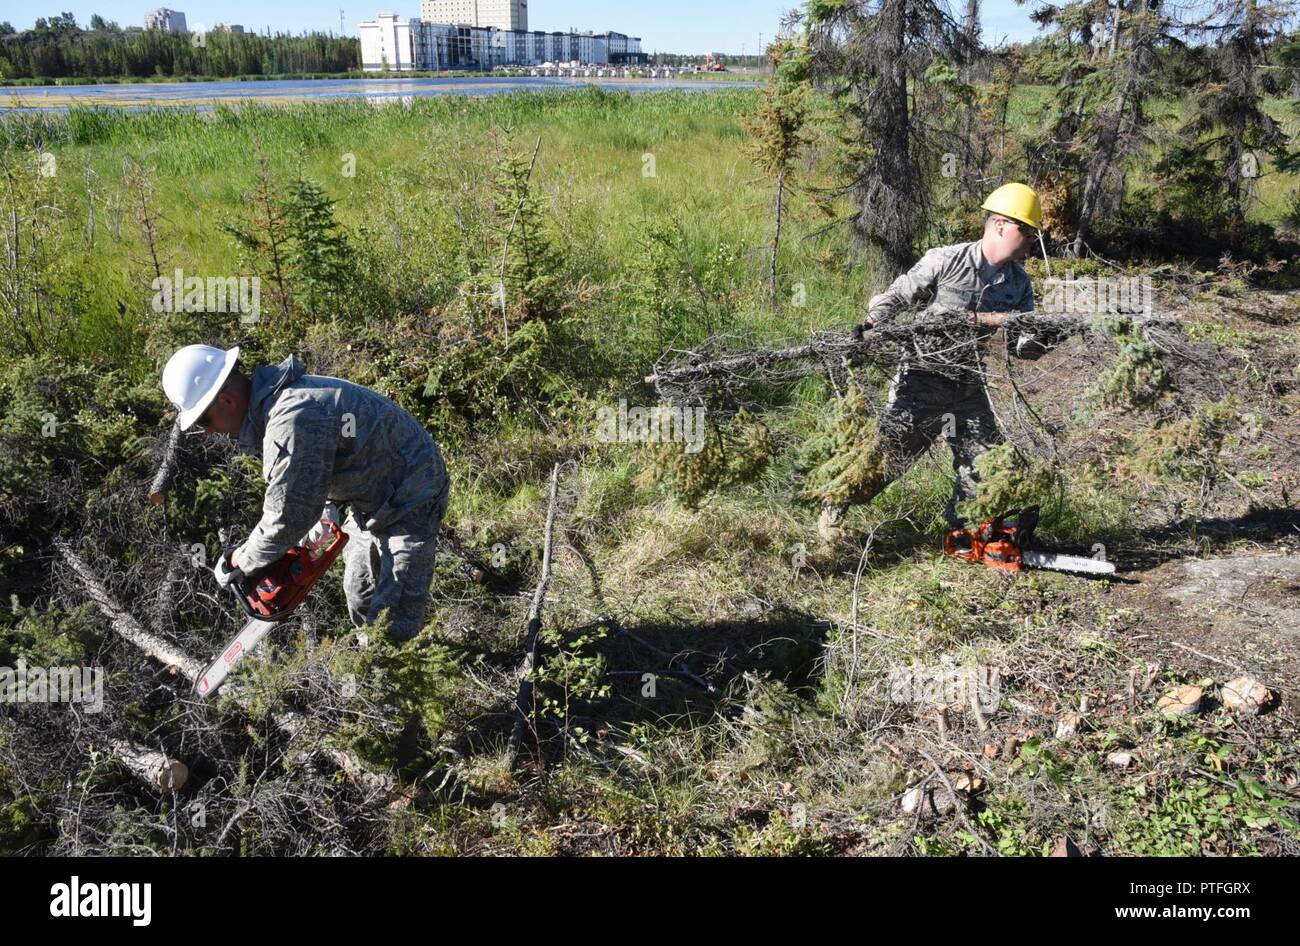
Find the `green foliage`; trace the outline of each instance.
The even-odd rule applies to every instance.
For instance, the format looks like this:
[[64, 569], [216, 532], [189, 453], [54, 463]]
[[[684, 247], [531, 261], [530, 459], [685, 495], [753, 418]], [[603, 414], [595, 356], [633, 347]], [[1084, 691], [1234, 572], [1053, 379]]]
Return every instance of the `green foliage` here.
[[360, 68], [360, 43], [356, 37], [314, 33], [304, 35], [210, 32], [196, 33], [155, 30], [127, 32], [113, 23], [97, 28], [80, 29], [69, 13], [59, 17], [37, 19], [34, 29], [21, 31], [0, 45], [0, 77], [101, 77], [194, 76], [217, 77], [295, 73], [336, 73]]
[[1221, 401], [1200, 407], [1190, 416], [1159, 426], [1135, 439], [1135, 448], [1119, 460], [1118, 468], [1122, 475], [1150, 479], [1168, 478], [1190, 482], [1198, 482], [1207, 477], [1212, 477], [1218, 468], [1218, 456], [1237, 416], [1238, 401], [1234, 395]]
[[820, 429], [805, 441], [796, 463], [804, 478], [804, 487], [800, 495], [802, 499], [827, 505], [861, 501], [876, 494], [887, 482], [888, 456], [882, 448], [875, 420], [864, 391], [854, 380], [843, 397], [836, 400], [830, 414]]
[[334, 215], [334, 203], [316, 182], [301, 178], [291, 184], [283, 202], [289, 248], [287, 261], [302, 306], [313, 321], [335, 313], [324, 311], [328, 302], [334, 311], [348, 306], [347, 293], [353, 282], [353, 269], [350, 242]]
[[0, 344], [5, 352], [32, 355], [57, 350], [67, 352], [79, 320], [84, 290], [73, 259], [73, 248], [57, 204], [56, 159], [32, 138], [26, 146], [0, 152], [4, 189], [0, 196], [0, 230], [5, 248], [5, 275], [0, 280], [0, 303], [5, 317], [0, 322]]
[[558, 280], [565, 260], [559, 244], [549, 231], [540, 199], [532, 185], [533, 163], [520, 154], [510, 154], [498, 162], [493, 195], [493, 231], [496, 238], [488, 247], [489, 251], [480, 263], [484, 267], [481, 276], [487, 295], [503, 314], [517, 309], [519, 319], [548, 318], [556, 316], [560, 303]]
[[460, 675], [458, 656], [448, 648], [423, 637], [410, 644], [396, 645], [387, 639], [383, 621], [372, 629], [368, 647], [351, 651], [336, 642], [333, 675], [344, 685], [344, 697], [354, 696], [374, 711], [359, 715], [339, 729], [337, 734], [361, 756], [381, 769], [417, 766], [420, 759], [444, 732], [450, 695]]
[[1294, 813], [1294, 804], [1272, 794], [1261, 782], [1247, 775], [1230, 780], [1226, 788], [1216, 783], [1174, 780], [1153, 793], [1140, 783], [1123, 801], [1123, 813], [1113, 829], [1115, 843], [1123, 853], [1142, 856], [1199, 856], [1210, 850], [1229, 850], [1239, 854], [1255, 852], [1254, 832], [1279, 824], [1295, 833], [1300, 828], [1288, 813]]
[[745, 244], [725, 240], [695, 240], [676, 222], [655, 221], [649, 226], [639, 254], [631, 261], [632, 289], [637, 317], [633, 329], [637, 348], [659, 352], [671, 347], [684, 347], [700, 343], [725, 327], [726, 315], [737, 307], [742, 276], [741, 266], [745, 253]]
[[1027, 458], [1008, 441], [993, 447], [977, 458], [974, 464], [979, 480], [974, 498], [958, 504], [958, 514], [968, 522], [979, 523], [993, 516], [1033, 505], [1043, 505], [1049, 501], [1057, 484], [1057, 475], [1051, 464], [1037, 457]]
[[133, 383], [125, 372], [69, 363], [54, 354], [8, 360], [0, 368], [0, 522], [15, 527], [19, 535], [38, 523], [43, 530], [51, 526], [56, 511], [69, 511], [83, 501], [70, 484], [88, 488], [140, 455], [142, 424], [152, 424], [160, 412], [161, 394], [150, 385]]
[[33, 799], [26, 795], [12, 796], [5, 786], [0, 786], [0, 855], [11, 856], [29, 853], [32, 847], [40, 841], [45, 832], [41, 823]]
[[[606, 676], [607, 665], [603, 655], [595, 651], [594, 645], [608, 636], [604, 628], [575, 635], [568, 635], [554, 628], [544, 627], [542, 632], [546, 656], [534, 674], [536, 706], [539, 715], [557, 720], [566, 728], [570, 728], [570, 718], [576, 707], [587, 707], [608, 697], [611, 689]], [[580, 724], [571, 727], [574, 738], [581, 744], [587, 743], [591, 734]]]
[[[176, 718], [133, 706], [112, 724], [167, 740], [197, 722], [138, 670], [127, 648], [97, 646], [105, 621], [89, 607], [68, 613], [46, 608], [50, 530], [72, 534], [107, 509], [108, 535], [89, 540], [131, 610], [147, 620], [163, 565], [158, 514], [138, 501], [164, 414], [155, 358], [176, 341], [238, 341], [255, 364], [298, 350], [314, 371], [372, 385], [413, 411], [445, 447], [455, 482], [451, 529], [481, 553], [499, 540], [516, 550], [536, 541], [544, 475], [557, 456], [584, 452], [580, 497], [564, 531], [591, 569], [593, 593], [578, 563], [560, 564], [564, 590], [538, 678], [538, 708], [591, 752], [574, 751], [539, 780], [487, 772], [509, 695], [481, 685], [480, 668], [510, 666], [519, 628], [499, 573], [478, 584], [448, 555], [439, 570], [440, 632], [397, 651], [374, 628], [367, 651], [279, 634], [266, 661], [248, 661], [233, 684], [253, 693], [254, 718], [292, 702], [312, 723], [307, 739], [341, 739], [369, 761], [432, 787], [449, 768], [461, 806], [438, 794], [358, 831], [399, 852], [593, 850], [823, 854], [863, 840], [841, 812], [857, 811], [870, 834], [906, 841], [912, 819], [898, 817], [893, 776], [861, 765], [862, 735], [884, 724], [903, 772], [914, 764], [896, 713], [883, 717], [835, 649], [853, 645], [848, 624], [790, 654], [779, 640], [729, 649], [708, 671], [697, 656], [715, 651], [709, 621], [738, 619], [755, 599], [836, 617], [848, 611], [851, 574], [814, 559], [792, 580], [787, 547], [808, 524], [772, 497], [741, 488], [704, 515], [672, 514], [672, 528], [624, 535], [657, 498], [635, 488], [634, 473], [693, 504], [745, 482], [785, 485], [768, 462], [776, 435], [746, 413], [710, 432], [700, 455], [669, 443], [634, 453], [590, 447], [591, 408], [642, 376], [662, 349], [737, 330], [759, 296], [756, 208], [769, 206], [768, 189], [739, 156], [740, 112], [758, 105], [760, 94], [626, 96], [592, 93], [424, 101], [380, 111], [341, 102], [286, 110], [220, 107], [202, 117], [182, 110], [13, 116], [10, 127], [39, 130], [71, 173], [37, 185], [56, 198], [65, 232], [45, 279], [68, 280], [62, 315], [85, 303], [95, 310], [69, 330], [67, 351], [97, 352], [93, 359], [21, 357], [0, 369], [0, 533], [0, 581], [22, 600], [0, 619], [5, 647], [61, 664], [96, 655]], [[935, 558], [934, 536], [900, 527], [872, 551], [861, 579], [860, 624], [889, 660], [955, 649], [1000, 657], [1022, 631], [1027, 640], [1001, 666], [1032, 666], [1045, 687], [1072, 694], [1092, 679], [1062, 680], [1050, 628], [1087, 626], [1093, 601], [1077, 581], [1029, 573], [1010, 586]], [[1096, 813], [1077, 802], [1083, 778], [1124, 828], [1108, 839], [1099, 823], [1093, 842], [1112, 849], [1182, 850], [1189, 835], [1160, 783], [1126, 807], [1110, 803], [1131, 773], [1095, 773], [1070, 745], [1030, 743], [1018, 764], [998, 761], [974, 829], [1008, 855], [1039, 853], [1043, 839]], [[608, 691], [609, 673], [658, 666], [658, 656], [638, 649], [627, 664], [619, 645], [564, 630], [567, 617], [608, 605], [657, 630], [651, 642], [691, 650], [674, 662], [719, 682], [747, 680], [730, 664], [799, 667], [827, 656], [818, 713], [791, 686], [754, 685], [747, 701], [623, 731]], [[231, 272], [237, 250], [265, 277], [266, 324], [247, 329], [213, 319], [118, 318], [113, 302], [141, 308], [127, 277], [144, 257], [132, 226], [110, 238], [123, 153], [156, 170], [158, 208], [169, 215], [162, 262], [198, 272]], [[874, 489], [884, 468], [863, 390], [830, 404], [816, 391], [822, 423], [801, 454], [810, 499]], [[220, 702], [202, 739], [234, 799], [289, 797], [312, 787], [273, 731]], [[262, 487], [257, 463], [244, 459], [199, 465], [194, 452], [167, 502], [168, 540], [215, 542], [215, 527], [255, 520]], [[1053, 537], [1090, 535], [1099, 522], [1130, 538], [1134, 517], [1149, 511], [1115, 480], [1073, 471], [1051, 522]], [[1267, 768], [1294, 769], [1276, 759], [1225, 775], [1231, 826], [1216, 830], [1242, 850], [1290, 827]], [[817, 234], [792, 215], [789, 248], [817, 245], [798, 264], [840, 310], [807, 312], [824, 326], [849, 311], [871, 267], [849, 264], [847, 242]], [[167, 851], [161, 813], [111, 765], [101, 767], [139, 802], [98, 825], [113, 844]], [[1205, 441], [1190, 457], [1163, 456], [1143, 477], [1213, 470], [1216, 421], [1135, 437], [1130, 450]], [[1050, 486], [997, 450], [985, 462], [986, 512], [1042, 499]], [[0, 776], [0, 849], [40, 843], [44, 785], [27, 802]], [[1111, 404], [1150, 403], [1140, 392], [1169, 388], [1157, 357], [1132, 336]], [[220, 643], [204, 590], [177, 600], [172, 631], [187, 650]], [[918, 848], [948, 855], [984, 849], [952, 820], [929, 827]], [[271, 849], [265, 806], [255, 805], [232, 834], [247, 853]], [[82, 246], [86, 210], [81, 161], [100, 175], [98, 239]], [[244, 194], [246, 245], [203, 237]], [[1183, 743], [1149, 767], [1160, 774], [1218, 751]], [[947, 478], [928, 464], [904, 488], [937, 500]], [[652, 141], [667, 175], [640, 181], [635, 159]], [[810, 829], [786, 816], [795, 798], [831, 812]], [[283, 249], [283, 307], [266, 256], [270, 231]], [[333, 824], [357, 792], [343, 786], [318, 822]], [[316, 605], [342, 605], [337, 571], [320, 586]], [[337, 184], [337, 154], [358, 154], [358, 177]], [[761, 309], [774, 336], [806, 327]], [[1154, 830], [1131, 822], [1157, 809], [1175, 820]], [[526, 163], [537, 131], [548, 136], [530, 181]], [[510, 222], [503, 308], [494, 294]], [[324, 254], [298, 253], [306, 233], [324, 235]], [[59, 437], [37, 440], [45, 411], [57, 416]], [[255, 140], [265, 153], [269, 186], [260, 195]], [[1092, 652], [1059, 659], [1086, 677]], [[928, 82], [955, 85], [946, 63], [929, 71]], [[508, 811], [502, 826], [487, 811], [500, 798]], [[465, 640], [479, 667], [446, 641]], [[260, 198], [273, 212], [255, 227]], [[333, 683], [312, 662], [329, 661]]]
[[233, 238], [239, 250], [241, 266], [251, 270], [264, 284], [264, 293], [269, 294], [279, 310], [278, 315], [282, 317], [289, 314], [291, 304], [289, 262], [291, 250], [290, 223], [283, 191], [273, 172], [265, 155], [259, 147], [257, 155], [257, 173], [253, 189], [242, 196], [242, 201], [246, 209], [238, 220], [223, 223], [220, 228]]
[[805, 127], [812, 87], [803, 78], [802, 58], [789, 42], [777, 42], [770, 52], [777, 67], [766, 88], [762, 104], [745, 125], [752, 139], [745, 150], [758, 167], [775, 178], [787, 172], [810, 137]]
[[813, 709], [781, 681], [764, 679], [755, 681], [747, 699], [746, 710], [741, 717], [744, 735], [744, 753], [747, 766], [756, 767], [761, 765], [782, 766], [790, 763], [794, 757], [793, 732], [814, 714]]
[[1131, 320], [1108, 316], [1103, 321], [1103, 329], [1117, 347], [1118, 352], [1111, 366], [1097, 379], [1097, 395], [1106, 407], [1132, 409], [1152, 406], [1167, 389], [1168, 378], [1161, 361], [1162, 356], [1158, 347], [1143, 336], [1140, 330]]
[[643, 487], [661, 485], [689, 509], [695, 509], [718, 491], [725, 488], [752, 482], [762, 474], [775, 451], [775, 444], [768, 428], [744, 408], [721, 426], [709, 421], [706, 427], [704, 447], [697, 452], [688, 452], [687, 445], [680, 443], [647, 444], [647, 463], [637, 482]]
[[827, 838], [819, 836], [807, 826], [796, 828], [790, 819], [779, 812], [772, 812], [767, 825], [762, 830], [754, 832], [744, 825], [737, 833], [736, 842], [737, 853], [746, 856], [801, 857], [824, 857], [835, 853]]
[[1158, 165], [1157, 176], [1171, 199], [1169, 210], [1228, 247], [1238, 251], [1251, 234], [1245, 217], [1267, 157], [1283, 158], [1288, 150], [1287, 135], [1262, 107], [1268, 43], [1291, 15], [1288, 6], [1252, 3], [1216, 11], [1216, 43], [1201, 60], [1188, 90], [1190, 109], [1177, 133], [1178, 143]]

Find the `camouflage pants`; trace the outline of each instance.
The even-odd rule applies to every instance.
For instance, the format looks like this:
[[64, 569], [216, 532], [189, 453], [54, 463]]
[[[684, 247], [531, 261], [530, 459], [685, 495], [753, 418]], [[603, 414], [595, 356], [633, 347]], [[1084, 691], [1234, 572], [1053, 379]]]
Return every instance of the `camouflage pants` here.
[[[904, 368], [894, 380], [888, 402], [878, 421], [882, 444], [889, 458], [887, 478], [880, 488], [900, 476], [927, 451], [939, 435], [944, 438], [952, 451], [954, 476], [953, 491], [944, 512], [945, 517], [954, 527], [961, 524], [956, 505], [974, 496], [978, 480], [974, 467], [975, 459], [1002, 440], [984, 385], [979, 381], [961, 382], [922, 370]], [[860, 502], [869, 501], [873, 496], [865, 496]]]
[[352, 624], [357, 627], [375, 623], [386, 608], [392, 618], [388, 634], [394, 642], [403, 642], [416, 636], [423, 626], [435, 564], [440, 526], [447, 508], [448, 491], [445, 487], [439, 498], [425, 508], [378, 532], [367, 532], [350, 511], [343, 528], [351, 538], [343, 551], [345, 562], [344, 587]]

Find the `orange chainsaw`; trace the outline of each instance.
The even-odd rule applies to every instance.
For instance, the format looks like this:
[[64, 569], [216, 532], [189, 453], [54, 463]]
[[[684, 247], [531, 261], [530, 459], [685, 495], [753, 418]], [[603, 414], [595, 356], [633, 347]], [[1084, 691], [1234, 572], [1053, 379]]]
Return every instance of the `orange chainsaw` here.
[[1038, 551], [1030, 548], [1039, 519], [1039, 507], [1034, 506], [1008, 512], [987, 520], [974, 529], [955, 529], [946, 534], [944, 550], [947, 554], [974, 563], [981, 563], [991, 568], [1018, 572], [1024, 568], [1036, 568], [1095, 575], [1115, 574], [1115, 565], [1102, 559]]
[[[228, 585], [249, 619], [197, 681], [194, 688], [196, 695], [206, 698], [219, 688], [242, 657], [253, 650], [277, 625], [291, 616], [303, 602], [314, 585], [339, 556], [349, 537], [327, 513], [303, 540], [279, 559], [251, 576], [238, 576]], [[233, 549], [224, 549], [222, 555], [229, 555]]]

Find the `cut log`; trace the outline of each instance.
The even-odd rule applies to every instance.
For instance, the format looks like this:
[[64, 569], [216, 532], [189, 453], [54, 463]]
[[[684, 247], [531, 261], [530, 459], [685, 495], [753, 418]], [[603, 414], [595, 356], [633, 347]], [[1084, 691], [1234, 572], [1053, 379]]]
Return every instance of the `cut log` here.
[[515, 704], [515, 719], [507, 749], [507, 765], [512, 770], [516, 765], [524, 731], [533, 715], [534, 673], [538, 663], [542, 611], [551, 576], [551, 552], [558, 491], [559, 464], [555, 464], [552, 474], [544, 535], [543, 554], [540, 579], [535, 589], [528, 617], [525, 645], [525, 656], [517, 671], [518, 687]]
[[[112, 597], [93, 571], [64, 540], [55, 539], [56, 547], [75, 573], [83, 590], [109, 620], [114, 631], [124, 640], [159, 662], [179, 673], [193, 686], [203, 671], [202, 664], [147, 630]], [[332, 764], [343, 772], [373, 799], [382, 802], [387, 801], [398, 788], [397, 780], [389, 774], [371, 772], [351, 752], [319, 742], [314, 748]], [[289, 739], [301, 738], [312, 732], [308, 720], [300, 714], [290, 711], [272, 713], [271, 720]], [[247, 711], [248, 703], [236, 697], [232, 700]]]
[[111, 745], [113, 755], [140, 781], [148, 788], [161, 792], [180, 791], [187, 782], [189, 769], [185, 763], [171, 758], [162, 752], [125, 740], [112, 740]]
[[180, 427], [178, 423], [172, 427], [161, 462], [149, 487], [148, 496], [149, 502], [154, 505], [161, 505], [164, 501], [176, 472], [180, 444], [183, 433]]

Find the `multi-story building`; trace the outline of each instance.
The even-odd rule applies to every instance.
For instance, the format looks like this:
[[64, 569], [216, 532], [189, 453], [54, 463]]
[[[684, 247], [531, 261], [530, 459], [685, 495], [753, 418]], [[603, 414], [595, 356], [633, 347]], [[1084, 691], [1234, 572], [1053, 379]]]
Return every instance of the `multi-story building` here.
[[363, 70], [368, 71], [434, 71], [455, 69], [489, 70], [499, 66], [579, 62], [592, 65], [623, 64], [645, 61], [640, 39], [619, 33], [551, 32], [500, 29], [453, 22], [429, 22], [400, 17], [392, 13], [381, 13], [374, 20], [359, 24]]
[[464, 25], [491, 28], [507, 31], [528, 32], [528, 5], [527, 0], [421, 0], [421, 20], [426, 23]]
[[165, 8], [160, 8], [147, 12], [144, 19], [144, 30], [157, 30], [173, 32], [188, 32], [185, 14], [179, 11], [175, 11]]
[[246, 31], [243, 25], [218, 23], [213, 28], [214, 31], [219, 31], [228, 34], [244, 34]]
[[445, 65], [426, 65], [423, 48], [424, 39], [420, 21], [412, 18], [403, 18], [393, 13], [382, 13], [377, 15], [376, 20], [359, 24], [363, 71], [410, 71], [418, 69], [444, 69], [449, 67]]

